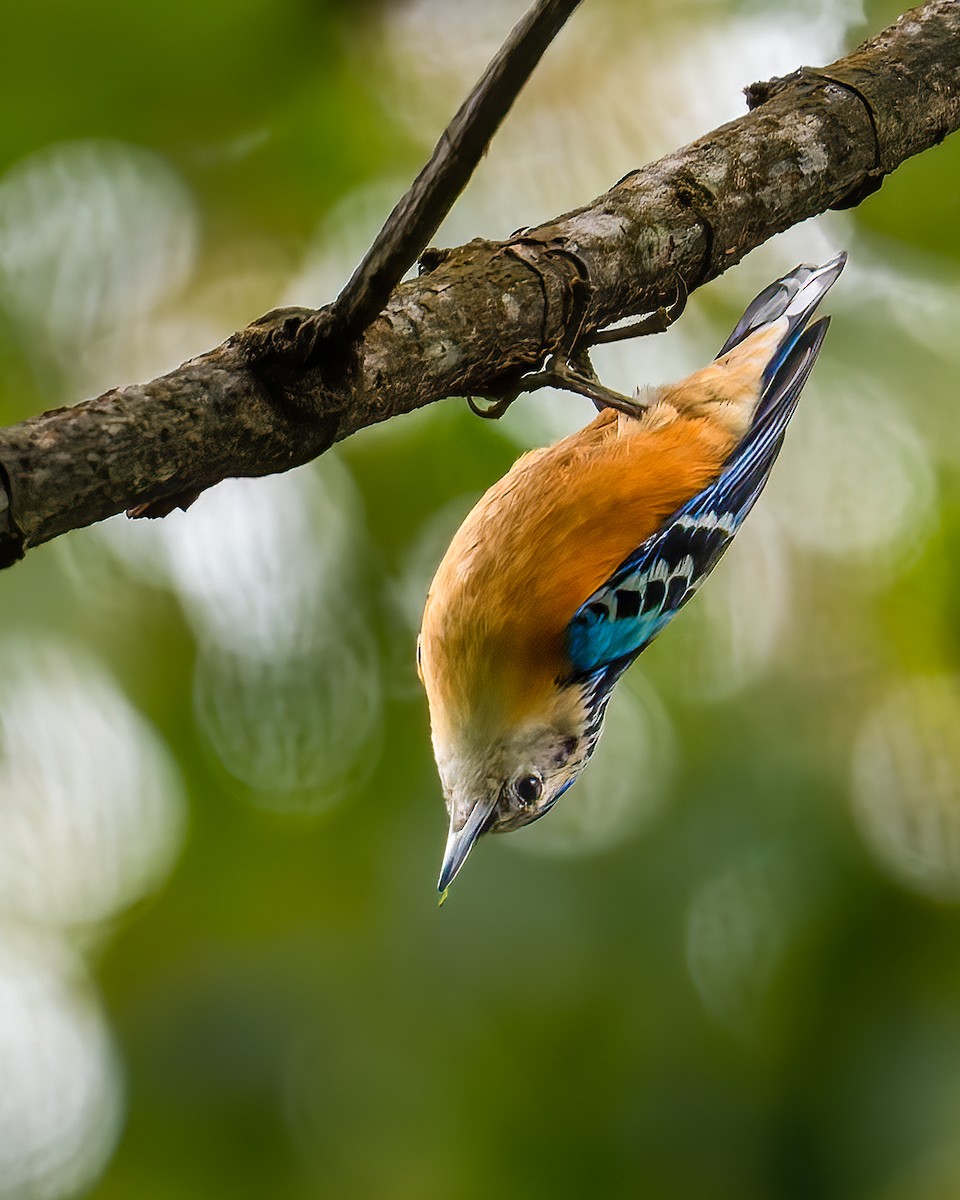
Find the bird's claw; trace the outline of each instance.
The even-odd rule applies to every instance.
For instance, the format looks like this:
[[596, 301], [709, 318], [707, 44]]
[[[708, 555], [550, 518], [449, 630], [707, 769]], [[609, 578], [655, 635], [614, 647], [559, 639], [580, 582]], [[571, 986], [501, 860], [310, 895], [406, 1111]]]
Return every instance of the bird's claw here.
[[591, 345], [610, 343], [638, 336], [643, 336], [665, 332], [681, 315], [685, 309], [689, 293], [682, 275], [678, 272], [676, 276], [674, 297], [666, 304], [659, 306], [655, 311], [636, 321], [626, 325], [597, 330], [590, 339]]
[[[674, 297], [640, 320], [626, 325], [582, 333], [583, 313], [578, 324], [571, 326], [576, 329], [571, 347], [569, 334], [550, 357], [542, 370], [525, 374], [513, 385], [496, 395], [466, 398], [474, 415], [493, 420], [501, 418], [521, 394], [549, 387], [573, 392], [591, 399], [598, 410], [612, 408], [637, 417], [645, 408], [644, 402], [637, 397], [632, 398], [608, 389], [601, 384], [588, 358], [588, 349], [593, 346], [663, 332], [675, 322], [685, 309], [689, 293], [682, 275], [677, 272]], [[481, 407], [477, 399], [489, 401], [487, 406]]]
[[604, 387], [599, 381], [585, 352], [581, 351], [575, 360], [560, 353], [553, 355], [542, 370], [524, 375], [509, 390], [497, 396], [483, 397], [491, 402], [488, 407], [480, 407], [475, 397], [468, 397], [467, 402], [472, 412], [486, 419], [499, 419], [521, 394], [551, 387], [572, 392], [590, 398], [598, 410], [613, 408], [635, 417], [640, 415], [646, 406], [640, 398], [631, 398]]
[[[501, 418], [521, 393], [521, 389], [514, 389], [511, 394], [495, 398], [486, 396], [478, 397], [466, 396], [468, 407], [476, 416], [489, 420], [496, 420]], [[481, 407], [479, 400], [490, 401], [486, 407]]]
[[558, 355], [552, 357], [539, 377], [542, 381], [537, 386], [550, 386], [582, 395], [592, 400], [599, 412], [607, 408], [612, 408], [635, 417], [641, 414], [645, 406], [639, 398], [632, 398], [606, 388], [599, 380], [585, 351], [582, 351], [575, 359]]

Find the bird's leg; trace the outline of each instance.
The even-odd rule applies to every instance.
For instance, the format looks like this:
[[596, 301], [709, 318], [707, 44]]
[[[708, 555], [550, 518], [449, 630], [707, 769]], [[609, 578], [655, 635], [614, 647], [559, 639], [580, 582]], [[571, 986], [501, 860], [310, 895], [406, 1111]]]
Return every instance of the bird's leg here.
[[591, 346], [623, 340], [636, 336], [643, 336], [665, 332], [680, 316], [684, 312], [689, 294], [683, 277], [678, 273], [676, 277], [675, 294], [668, 304], [659, 306], [654, 312], [630, 324], [598, 330], [590, 338]]
[[521, 394], [547, 387], [552, 387], [582, 395], [592, 400], [597, 409], [613, 408], [636, 417], [645, 409], [645, 402], [637, 398], [631, 398], [606, 388], [600, 383], [585, 349], [578, 352], [575, 358], [558, 352], [550, 357], [542, 370], [524, 375], [510, 389], [493, 398], [489, 407], [480, 408], [475, 397], [467, 397], [469, 407], [476, 415], [489, 419], [499, 419]]
[[677, 274], [674, 298], [641, 320], [619, 327], [594, 331], [584, 336], [583, 326], [590, 286], [585, 276], [578, 279], [571, 291], [573, 310], [566, 326], [567, 332], [555, 351], [548, 358], [542, 370], [522, 375], [509, 389], [489, 398], [492, 402], [489, 407], [480, 408], [475, 397], [468, 397], [468, 404], [476, 415], [489, 419], [499, 419], [521, 394], [545, 387], [553, 387], [582, 395], [592, 400], [599, 412], [609, 407], [636, 417], [645, 410], [646, 402], [638, 397], [629, 397], [607, 388], [601, 384], [589, 359], [589, 350], [592, 346], [665, 331], [684, 311], [688, 294], [683, 278]]
[[582, 395], [592, 400], [598, 411], [608, 408], [613, 408], [636, 417], [645, 409], [645, 402], [636, 397], [632, 398], [605, 387], [598, 378], [589, 357], [587, 349], [583, 348], [571, 355], [557, 353], [552, 356], [539, 376], [545, 381], [538, 386], [550, 386]]

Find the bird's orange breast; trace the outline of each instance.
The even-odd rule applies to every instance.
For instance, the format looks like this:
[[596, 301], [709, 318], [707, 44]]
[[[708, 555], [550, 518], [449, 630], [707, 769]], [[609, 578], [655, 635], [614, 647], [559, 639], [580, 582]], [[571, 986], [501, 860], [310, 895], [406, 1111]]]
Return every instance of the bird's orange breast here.
[[527, 454], [481, 498], [456, 534], [436, 574], [427, 602], [421, 636], [421, 667], [433, 710], [441, 709], [450, 721], [481, 717], [477, 707], [488, 706], [491, 720], [513, 721], [532, 711], [538, 700], [565, 671], [564, 636], [573, 614], [622, 562], [674, 512], [719, 474], [735, 439], [711, 420], [679, 416], [658, 428], [607, 409], [583, 429], [553, 446]]

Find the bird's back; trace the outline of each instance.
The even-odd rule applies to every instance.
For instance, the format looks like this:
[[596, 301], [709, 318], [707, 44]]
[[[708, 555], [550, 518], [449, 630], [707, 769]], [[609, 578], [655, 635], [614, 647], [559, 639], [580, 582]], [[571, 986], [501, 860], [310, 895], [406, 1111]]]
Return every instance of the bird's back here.
[[[456, 723], [468, 707], [475, 721], [478, 707], [489, 705], [491, 720], [517, 720], [565, 671], [564, 634], [575, 611], [629, 554], [687, 500], [718, 475], [737, 438], [727, 426], [708, 415], [691, 417], [657, 404], [639, 419], [605, 410], [585, 428], [550, 447], [527, 454], [483, 496], [455, 536], [437, 572], [427, 600], [421, 637], [422, 670], [429, 693], [438, 693], [443, 704], [434, 707]], [[446, 664], [456, 664], [456, 675], [449, 673]]]

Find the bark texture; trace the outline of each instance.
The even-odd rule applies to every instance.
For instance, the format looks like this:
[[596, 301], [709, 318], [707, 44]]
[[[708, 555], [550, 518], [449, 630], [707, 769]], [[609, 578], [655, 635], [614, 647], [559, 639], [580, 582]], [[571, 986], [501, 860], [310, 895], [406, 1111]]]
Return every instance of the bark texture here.
[[960, 2], [930, 0], [836, 63], [747, 88], [749, 113], [627, 177], [602, 196], [569, 214], [501, 243], [477, 241], [450, 251], [427, 251], [420, 278], [395, 288], [386, 306], [360, 337], [345, 344], [324, 336], [323, 313], [287, 309], [269, 313], [207, 354], [150, 383], [115, 389], [99, 397], [0, 429], [0, 566], [14, 562], [31, 546], [124, 510], [157, 516], [228, 476], [261, 476], [303, 463], [359, 429], [450, 395], [498, 395], [551, 352], [627, 316], [652, 310], [673, 292], [678, 272], [690, 291], [717, 276], [776, 233], [825, 210], [857, 204], [905, 159], [936, 144], [960, 125]]

